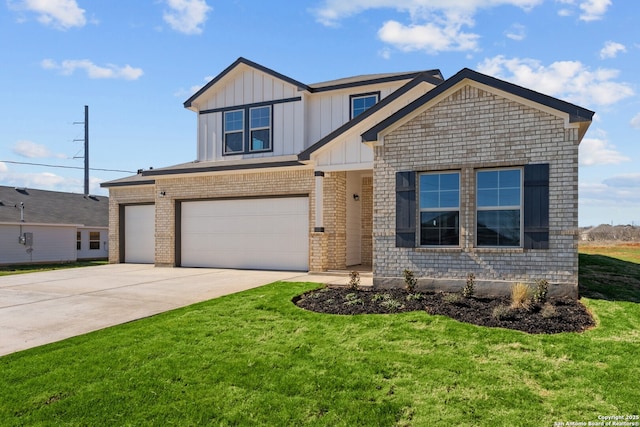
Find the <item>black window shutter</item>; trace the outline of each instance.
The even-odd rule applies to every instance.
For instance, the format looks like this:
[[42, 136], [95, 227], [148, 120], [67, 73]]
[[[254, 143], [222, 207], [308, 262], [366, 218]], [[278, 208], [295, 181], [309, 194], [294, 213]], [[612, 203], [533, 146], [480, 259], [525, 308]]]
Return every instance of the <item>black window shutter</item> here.
[[412, 171], [396, 172], [396, 247], [415, 247], [416, 239], [416, 173]]
[[532, 164], [524, 166], [524, 249], [549, 249], [549, 164]]

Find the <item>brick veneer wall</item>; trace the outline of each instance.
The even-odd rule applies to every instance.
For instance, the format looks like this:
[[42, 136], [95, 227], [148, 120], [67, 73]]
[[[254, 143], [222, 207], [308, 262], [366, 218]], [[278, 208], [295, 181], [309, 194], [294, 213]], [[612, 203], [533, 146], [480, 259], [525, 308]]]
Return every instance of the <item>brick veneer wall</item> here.
[[325, 174], [323, 185], [324, 200], [323, 213], [326, 238], [327, 242], [327, 269], [346, 269], [346, 190], [347, 176], [346, 172], [331, 172]]
[[367, 266], [372, 266], [373, 247], [372, 243], [373, 223], [373, 177], [363, 177], [362, 180], [361, 201], [362, 205], [361, 210], [361, 227], [362, 231], [361, 240], [361, 253], [362, 265]]
[[120, 263], [120, 243], [119, 239], [120, 225], [120, 213], [119, 209], [120, 205], [132, 204], [151, 203], [155, 203], [155, 186], [151, 185], [141, 185], [143, 186], [120, 187], [114, 187], [110, 189], [109, 193], [109, 263]]
[[[176, 238], [175, 213], [176, 201], [238, 197], [262, 197], [296, 195], [309, 195], [310, 234], [314, 223], [315, 185], [313, 170], [306, 168], [263, 172], [184, 176], [157, 176], [155, 186], [145, 186], [119, 187], [110, 189], [110, 243], [110, 262], [119, 262], [119, 250], [118, 233], [119, 221], [118, 208], [120, 204], [129, 203], [154, 202], [156, 208], [155, 223], [155, 265], [160, 266], [176, 266], [175, 256]], [[323, 257], [314, 252], [325, 250], [322, 244], [316, 244], [310, 238], [310, 252], [313, 257]]]
[[[550, 294], [557, 296], [577, 296], [578, 268], [577, 243], [578, 165], [578, 130], [566, 127], [563, 119], [468, 85], [452, 94], [385, 137], [384, 145], [375, 148], [374, 173], [374, 285], [386, 287], [403, 286], [402, 272], [405, 268], [413, 270], [422, 288], [460, 290], [469, 272], [475, 274], [478, 293], [493, 294], [507, 294], [512, 282], [531, 282], [544, 278], [550, 282]], [[523, 166], [530, 163], [550, 163], [549, 214], [549, 250], [527, 250], [516, 248], [475, 248], [475, 170], [481, 168]], [[395, 173], [399, 171], [436, 171], [456, 170], [461, 171], [460, 248], [395, 248]]]

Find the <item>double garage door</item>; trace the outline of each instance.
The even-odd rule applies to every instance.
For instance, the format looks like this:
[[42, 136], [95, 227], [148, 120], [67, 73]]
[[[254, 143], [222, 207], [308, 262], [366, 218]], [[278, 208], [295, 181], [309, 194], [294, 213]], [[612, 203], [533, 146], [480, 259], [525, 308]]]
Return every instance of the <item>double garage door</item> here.
[[[243, 269], [308, 270], [309, 238], [308, 230], [309, 218], [308, 197], [286, 197], [282, 198], [241, 199], [181, 202], [179, 212], [179, 234], [177, 240], [180, 266], [187, 267], [237, 268]], [[155, 205], [131, 205], [124, 208], [125, 255], [124, 261], [130, 263], [155, 263]]]
[[281, 198], [266, 198], [198, 201], [182, 202], [180, 210], [180, 256], [181, 266], [190, 267], [236, 268], [243, 269], [308, 270], [309, 242], [309, 208], [308, 197], [285, 197]]

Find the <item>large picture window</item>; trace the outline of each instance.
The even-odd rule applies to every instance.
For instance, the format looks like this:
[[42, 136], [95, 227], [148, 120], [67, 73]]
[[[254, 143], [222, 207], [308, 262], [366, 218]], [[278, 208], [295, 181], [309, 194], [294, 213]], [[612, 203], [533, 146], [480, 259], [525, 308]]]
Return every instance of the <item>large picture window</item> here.
[[236, 110], [234, 111], [230, 111], [224, 112], [224, 154], [236, 153], [240, 153], [244, 151], [244, 110]]
[[522, 193], [522, 176], [521, 169], [503, 169], [501, 170], [493, 170], [477, 171], [476, 177], [477, 217], [477, 247], [521, 247]]
[[419, 186], [420, 232], [420, 246], [460, 246], [460, 234], [459, 230], [460, 214], [459, 210], [460, 202], [460, 172], [448, 172], [444, 173], [426, 173], [420, 175]]
[[270, 150], [271, 146], [271, 106], [265, 106], [263, 107], [250, 108], [250, 151], [261, 151]]

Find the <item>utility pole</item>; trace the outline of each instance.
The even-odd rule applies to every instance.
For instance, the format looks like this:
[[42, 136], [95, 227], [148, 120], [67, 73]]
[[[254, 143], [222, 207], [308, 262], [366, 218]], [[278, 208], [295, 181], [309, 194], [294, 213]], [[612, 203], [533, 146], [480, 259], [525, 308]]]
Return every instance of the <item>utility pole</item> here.
[[89, 108], [86, 104], [84, 107], [84, 116], [85, 114], [84, 123], [84, 195], [87, 196], [89, 195]]
[[[74, 122], [73, 124], [84, 124], [84, 139], [83, 137], [84, 145], [84, 195], [87, 196], [89, 195], [89, 108], [86, 104], [84, 107], [84, 122]], [[75, 141], [80, 141], [76, 139]]]

